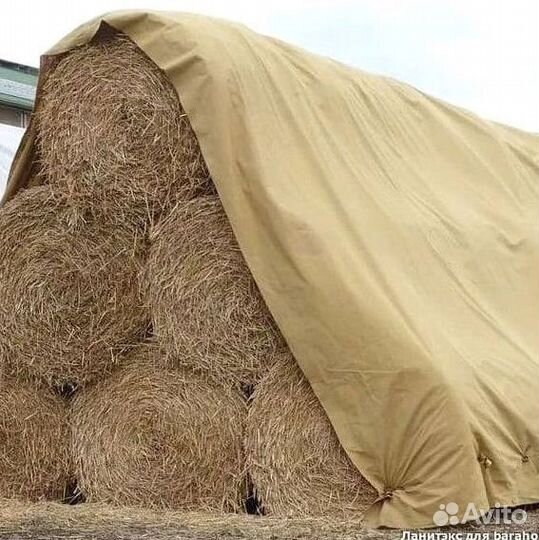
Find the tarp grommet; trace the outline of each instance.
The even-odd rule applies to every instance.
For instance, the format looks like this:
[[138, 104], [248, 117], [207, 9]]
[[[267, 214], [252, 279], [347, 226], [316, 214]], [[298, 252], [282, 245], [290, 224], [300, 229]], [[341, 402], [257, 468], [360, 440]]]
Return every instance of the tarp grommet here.
[[488, 457], [485, 455], [480, 455], [478, 459], [478, 460], [482, 466], [483, 465], [486, 470], [492, 466], [492, 460]]

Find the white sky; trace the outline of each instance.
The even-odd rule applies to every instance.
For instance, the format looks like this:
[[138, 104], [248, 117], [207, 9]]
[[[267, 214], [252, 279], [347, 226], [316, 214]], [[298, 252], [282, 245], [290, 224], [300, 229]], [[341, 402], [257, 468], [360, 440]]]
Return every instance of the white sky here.
[[275, 36], [366, 70], [393, 76], [438, 97], [472, 110], [485, 117], [532, 131], [539, 131], [539, 0], [272, 0], [265, 2], [237, 0], [93, 0], [89, 2], [62, 0], [5, 0], [0, 7], [0, 58], [38, 66], [40, 54], [77, 25], [101, 13], [116, 9], [155, 9], [200, 12], [243, 22], [258, 31]]

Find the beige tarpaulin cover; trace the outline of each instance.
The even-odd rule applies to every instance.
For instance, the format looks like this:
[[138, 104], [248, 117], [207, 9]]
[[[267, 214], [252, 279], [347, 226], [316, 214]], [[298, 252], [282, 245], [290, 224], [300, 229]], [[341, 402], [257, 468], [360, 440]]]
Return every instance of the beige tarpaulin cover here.
[[[458, 502], [461, 517], [470, 502], [483, 511], [497, 502], [506, 505], [539, 501], [539, 269], [538, 138], [479, 118], [427, 96], [405, 84], [352, 69], [227, 22], [179, 13], [116, 12], [82, 25], [50, 51], [52, 55], [89, 41], [103, 20], [129, 35], [167, 74], [180, 94], [245, 256], [269, 306], [352, 460], [382, 495], [366, 514], [371, 524], [402, 527], [433, 526], [432, 516], [442, 503]], [[22, 144], [12, 172], [7, 198], [24, 186], [33, 149], [33, 126]]]

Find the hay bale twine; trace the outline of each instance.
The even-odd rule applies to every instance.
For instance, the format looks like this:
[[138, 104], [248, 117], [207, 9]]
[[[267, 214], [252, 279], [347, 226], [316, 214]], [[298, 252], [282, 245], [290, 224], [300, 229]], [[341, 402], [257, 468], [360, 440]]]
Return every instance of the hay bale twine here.
[[30, 501], [63, 499], [71, 470], [69, 456], [69, 429], [67, 419], [67, 412], [61, 399], [45, 388], [38, 388], [26, 383], [0, 378], [0, 498], [10, 498]]
[[90, 216], [75, 215], [63, 199], [54, 198], [46, 185], [22, 191], [0, 210], [0, 357], [10, 374], [45, 381], [53, 385], [83, 384], [95, 378], [104, 376], [115, 367], [118, 354], [140, 338], [147, 328], [149, 315], [144, 303], [140, 280], [145, 254], [144, 234], [134, 224], [119, 218], [115, 210], [101, 206], [102, 211]]
[[157, 225], [150, 235], [150, 250], [148, 266], [148, 297], [152, 312], [154, 331], [167, 349], [171, 351], [182, 365], [211, 374], [226, 381], [237, 381], [249, 384], [255, 382], [271, 363], [275, 353], [285, 347], [282, 337], [258, 289], [242, 255], [219, 197], [199, 198], [177, 206], [166, 219]]
[[347, 519], [362, 513], [377, 497], [377, 493], [350, 461], [340, 444], [326, 414], [307, 381], [291, 354], [282, 357], [256, 387], [248, 414], [245, 443], [247, 468], [258, 497], [267, 514], [279, 516], [328, 516]]
[[214, 189], [195, 135], [174, 88], [165, 75], [127, 36], [104, 29], [89, 43], [59, 57], [46, 74], [36, 111], [38, 159], [53, 187], [73, 198], [105, 198], [120, 192], [135, 203], [153, 206], [162, 206], [173, 200]]
[[129, 362], [108, 380], [81, 392], [74, 402], [72, 412], [72, 452], [80, 489], [89, 501], [138, 506], [174, 508], [187, 510], [204, 509], [221, 511], [234, 510], [239, 506], [243, 481], [242, 435], [246, 413], [245, 404], [240, 394], [187, 371], [173, 370], [150, 358], [156, 354], [143, 347], [130, 354]]

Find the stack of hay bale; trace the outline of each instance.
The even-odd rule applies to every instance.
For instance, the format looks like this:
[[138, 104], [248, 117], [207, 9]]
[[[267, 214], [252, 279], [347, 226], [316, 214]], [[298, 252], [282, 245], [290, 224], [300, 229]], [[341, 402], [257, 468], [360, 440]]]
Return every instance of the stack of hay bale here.
[[101, 33], [89, 44], [57, 58], [44, 79], [35, 114], [38, 150], [31, 187], [17, 194], [0, 211], [0, 497], [63, 499], [68, 484], [76, 483], [77, 491], [87, 500], [139, 506], [236, 511], [242, 507], [248, 485], [253, 485], [264, 511], [277, 515], [339, 514], [358, 513], [377, 496], [346, 457], [322, 409], [287, 348], [249, 272], [203, 160], [198, 143], [174, 89], [161, 71], [123, 34]]

